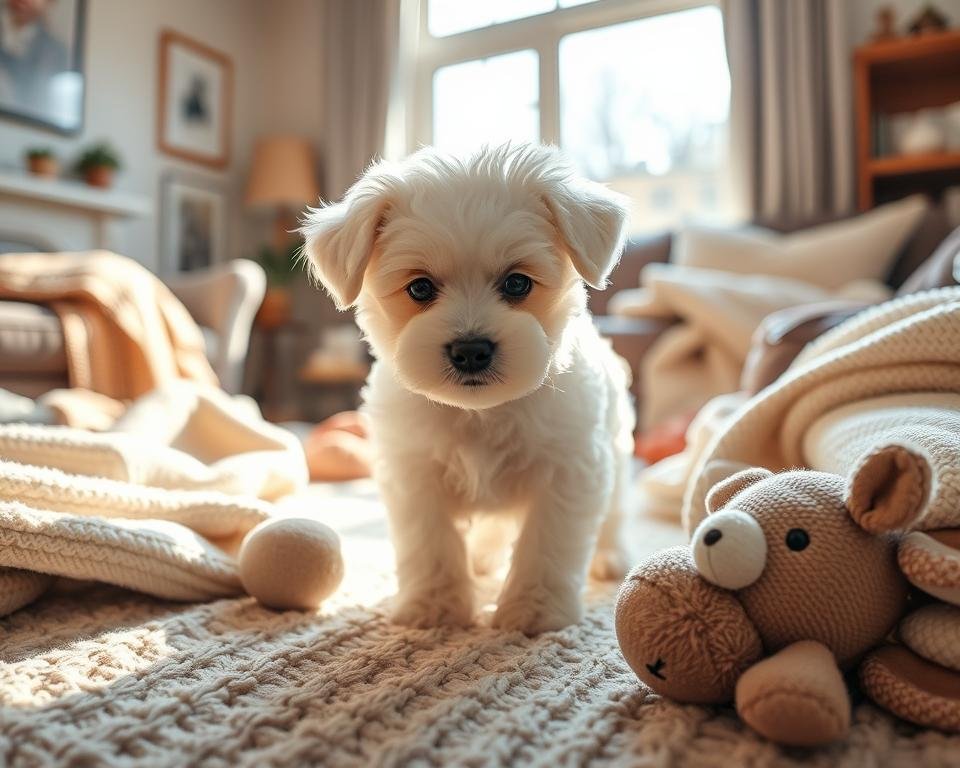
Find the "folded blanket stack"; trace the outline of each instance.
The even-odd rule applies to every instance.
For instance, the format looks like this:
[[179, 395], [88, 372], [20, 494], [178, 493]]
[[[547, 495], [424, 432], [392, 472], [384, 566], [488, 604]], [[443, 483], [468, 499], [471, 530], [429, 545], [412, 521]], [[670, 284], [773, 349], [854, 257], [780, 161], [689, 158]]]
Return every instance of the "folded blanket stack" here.
[[850, 500], [853, 514], [865, 528], [876, 530], [933, 530], [960, 525], [960, 393], [910, 393], [863, 400], [828, 412], [811, 425], [803, 439], [803, 458], [809, 467], [852, 477]]
[[109, 432], [99, 434], [66, 427], [17, 424], [0, 426], [0, 616], [40, 596], [56, 576], [108, 582], [168, 599], [199, 600], [243, 592], [234, 553], [244, 535], [274, 514], [269, 501], [304, 486], [308, 475], [302, 449], [294, 436], [263, 421], [251, 407], [213, 388], [182, 381], [145, 396], [132, 405]]
[[[915, 456], [929, 456], [930, 473], [945, 480], [953, 476], [936, 469], [936, 455], [949, 455], [949, 444], [957, 438], [951, 427], [956, 421], [955, 397], [960, 391], [960, 286], [913, 295], [882, 304], [857, 316], [815, 341], [776, 383], [745, 403], [731, 418], [718, 425], [708, 444], [694, 461], [683, 503], [683, 524], [691, 531], [705, 515], [705, 496], [717, 478], [716, 467], [763, 466], [776, 471], [800, 465], [848, 474], [848, 470], [877, 450], [896, 445], [913, 446]], [[921, 516], [930, 515], [924, 526], [960, 526], [960, 508], [941, 502], [935, 494], [926, 499]], [[929, 430], [910, 422], [919, 412], [896, 412], [904, 403], [923, 410]], [[863, 417], [870, 400], [881, 409], [875, 416]], [[931, 432], [935, 425], [942, 430], [937, 437]]]

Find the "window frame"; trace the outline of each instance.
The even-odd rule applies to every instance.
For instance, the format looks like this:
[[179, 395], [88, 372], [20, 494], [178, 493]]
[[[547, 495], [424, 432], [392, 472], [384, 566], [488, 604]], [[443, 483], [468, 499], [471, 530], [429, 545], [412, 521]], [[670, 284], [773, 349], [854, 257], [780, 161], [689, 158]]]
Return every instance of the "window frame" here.
[[438, 69], [446, 66], [523, 50], [533, 50], [538, 54], [539, 70], [539, 129], [541, 142], [561, 146], [560, 109], [559, 50], [561, 39], [571, 34], [698, 7], [719, 5], [719, 0], [604, 0], [552, 11], [441, 37], [434, 37], [429, 33], [428, 0], [420, 0], [418, 7], [417, 43], [414, 52], [415, 62], [412, 95], [413, 108], [407, 151], [433, 142], [433, 77]]

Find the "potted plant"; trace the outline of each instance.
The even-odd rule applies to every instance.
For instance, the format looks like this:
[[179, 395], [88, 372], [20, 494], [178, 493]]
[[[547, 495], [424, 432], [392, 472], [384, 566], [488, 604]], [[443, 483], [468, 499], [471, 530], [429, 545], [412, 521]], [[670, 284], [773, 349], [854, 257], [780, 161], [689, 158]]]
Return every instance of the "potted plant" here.
[[56, 157], [51, 149], [47, 147], [35, 147], [27, 150], [25, 154], [28, 171], [32, 174], [43, 177], [54, 177], [58, 174], [59, 164]]
[[289, 286], [293, 279], [301, 243], [294, 241], [282, 248], [266, 245], [262, 245], [255, 259], [265, 271], [268, 285], [263, 301], [256, 317], [256, 321], [260, 327], [273, 329], [284, 325], [289, 319], [292, 301]]
[[76, 170], [89, 185], [104, 188], [111, 186], [114, 174], [122, 165], [118, 154], [109, 144], [101, 143], [90, 147], [81, 154], [76, 164]]

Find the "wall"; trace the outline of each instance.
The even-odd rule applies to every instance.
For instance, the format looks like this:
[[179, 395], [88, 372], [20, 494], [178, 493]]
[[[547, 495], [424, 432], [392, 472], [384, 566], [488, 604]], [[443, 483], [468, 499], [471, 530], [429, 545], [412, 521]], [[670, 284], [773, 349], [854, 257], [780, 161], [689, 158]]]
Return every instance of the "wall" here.
[[322, 42], [323, 0], [275, 0], [271, 4], [264, 31], [269, 44], [269, 54], [266, 58], [264, 77], [269, 86], [263, 95], [265, 108], [269, 115], [269, 130], [278, 130], [312, 137], [317, 151], [321, 149], [323, 84], [322, 79]]
[[[223, 186], [230, 195], [232, 216], [227, 246], [232, 255], [243, 255], [253, 250], [247, 245], [249, 225], [243, 217], [239, 203], [254, 138], [268, 127], [270, 113], [263, 108], [265, 62], [271, 55], [263, 36], [270, 4], [255, 0], [87, 0], [85, 55], [87, 81], [85, 126], [81, 136], [67, 137], [4, 119], [0, 120], [0, 165], [21, 166], [24, 148], [33, 145], [50, 145], [63, 160], [72, 160], [84, 144], [103, 139], [109, 140], [125, 158], [126, 168], [116, 181], [118, 187], [158, 198], [162, 175], [175, 170]], [[168, 26], [228, 54], [234, 62], [233, 146], [230, 164], [223, 172], [211, 172], [198, 165], [182, 162], [160, 153], [156, 147], [158, 43], [160, 31]], [[125, 223], [119, 233], [122, 250], [152, 268], [157, 268], [159, 204], [155, 204], [154, 216]]]

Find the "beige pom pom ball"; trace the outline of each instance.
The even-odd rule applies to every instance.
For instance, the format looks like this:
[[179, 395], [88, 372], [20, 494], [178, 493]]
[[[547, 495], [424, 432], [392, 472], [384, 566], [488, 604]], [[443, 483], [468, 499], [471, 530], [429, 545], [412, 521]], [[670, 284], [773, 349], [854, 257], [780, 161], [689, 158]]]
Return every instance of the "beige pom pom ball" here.
[[315, 520], [301, 517], [282, 517], [263, 521], [248, 533], [239, 552], [239, 575], [245, 590], [262, 604], [270, 608], [308, 610], [317, 608], [323, 600], [334, 592], [342, 581], [344, 570], [339, 538], [331, 528]]

